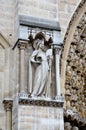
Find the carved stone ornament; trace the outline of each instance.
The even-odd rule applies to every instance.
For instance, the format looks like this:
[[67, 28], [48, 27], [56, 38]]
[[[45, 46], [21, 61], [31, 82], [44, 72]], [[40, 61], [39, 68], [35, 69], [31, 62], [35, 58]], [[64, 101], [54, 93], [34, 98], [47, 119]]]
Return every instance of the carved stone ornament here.
[[20, 40], [17, 46], [18, 46], [19, 49], [24, 50], [25, 50], [27, 46], [27, 42]]
[[63, 107], [64, 101], [65, 100], [61, 101], [63, 100], [55, 101], [57, 100], [52, 100], [44, 99], [46, 100], [38, 98], [32, 99], [33, 98], [24, 99], [20, 99], [19, 97], [19, 104], [22, 105], [30, 105], [43, 106], [48, 106], [52, 107], [50, 106], [55, 107]]
[[54, 53], [59, 55], [61, 52], [61, 46], [55, 45], [53, 47]]
[[5, 110], [8, 111], [12, 111], [13, 104], [13, 100], [4, 100], [3, 102]]

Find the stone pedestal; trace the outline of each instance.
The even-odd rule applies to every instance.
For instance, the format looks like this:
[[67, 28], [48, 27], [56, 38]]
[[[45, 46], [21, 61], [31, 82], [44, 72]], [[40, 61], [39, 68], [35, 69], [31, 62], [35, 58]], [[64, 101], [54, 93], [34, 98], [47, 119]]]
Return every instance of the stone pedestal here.
[[32, 99], [24, 100], [19, 99], [19, 107], [18, 111], [19, 115], [18, 120], [19, 118], [18, 122], [18, 126], [19, 124], [18, 130], [64, 130], [63, 112], [63, 107], [62, 109], [63, 103], [64, 102], [57, 102], [54, 100], [51, 101], [47, 100]]

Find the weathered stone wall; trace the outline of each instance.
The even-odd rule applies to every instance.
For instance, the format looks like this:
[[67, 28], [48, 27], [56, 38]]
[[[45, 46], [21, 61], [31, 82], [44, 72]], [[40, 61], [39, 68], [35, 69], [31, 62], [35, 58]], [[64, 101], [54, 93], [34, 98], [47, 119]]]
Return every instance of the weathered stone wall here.
[[43, 1], [37, 0], [32, 0], [34, 1], [30, 0], [19, 0], [19, 15], [24, 15], [36, 17], [47, 19], [48, 19], [52, 20], [50, 19], [57, 20], [58, 16], [58, 0], [46, 0], [48, 1], [44, 0]]
[[10, 86], [10, 74], [9, 76], [10, 72], [9, 68], [10, 64], [9, 66], [10, 62], [10, 47], [8, 42], [2, 35], [1, 33], [0, 35], [0, 129], [1, 129], [5, 130], [6, 128], [5, 129], [6, 123], [6, 114], [4, 108], [3, 103], [2, 103], [4, 98], [7, 97], [9, 97], [11, 93], [9, 93], [10, 91], [8, 90], [11, 90], [9, 86]]
[[10, 41], [11, 43], [12, 41], [13, 36], [12, 38], [12, 36], [14, 31], [13, 30], [13, 24], [14, 20], [13, 22], [14, 18], [14, 0], [1, 0], [0, 3], [0, 32], [2, 32], [6, 38], [7, 37]]
[[0, 111], [0, 129], [2, 130], [6, 130], [6, 113], [4, 111], [4, 107], [2, 110], [2, 105], [0, 103], [0, 108], [1, 106]]
[[65, 0], [49, 0], [45, 1], [47, 0], [42, 1], [38, 0], [30, 1], [32, 0], [27, 1], [29, 0], [19, 0], [19, 15], [24, 15], [36, 17], [41, 18], [48, 19], [50, 20], [59, 21], [61, 27], [62, 33], [62, 37], [64, 38], [65, 33], [68, 26], [69, 22], [70, 21], [73, 14], [75, 10], [79, 4], [81, 0], [71, 0], [73, 1]]
[[0, 30], [4, 35], [5, 36], [9, 39], [10, 43], [13, 44], [15, 43], [18, 37], [19, 20], [19, 15], [31, 16], [35, 17], [42, 18], [50, 20], [59, 21], [61, 27], [62, 33], [63, 38], [66, 31], [68, 24], [77, 6], [81, 0], [71, 0], [73, 1], [65, 0], [42, 0], [44, 1], [36, 0], [5, 0], [1, 0], [0, 3]]

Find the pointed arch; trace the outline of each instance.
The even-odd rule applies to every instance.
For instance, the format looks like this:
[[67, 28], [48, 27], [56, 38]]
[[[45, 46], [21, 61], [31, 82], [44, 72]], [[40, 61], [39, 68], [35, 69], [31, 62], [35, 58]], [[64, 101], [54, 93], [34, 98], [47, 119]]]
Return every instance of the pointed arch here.
[[86, 1], [84, 0], [82, 0], [78, 7], [77, 8], [74, 14], [73, 15], [68, 27], [65, 37], [63, 43], [62, 55], [61, 60], [61, 81], [62, 93], [65, 94], [65, 78], [66, 70], [67, 60], [68, 54], [72, 40], [73, 40], [73, 38], [76, 28], [79, 24], [80, 21], [83, 16], [84, 12], [85, 14], [86, 8]]

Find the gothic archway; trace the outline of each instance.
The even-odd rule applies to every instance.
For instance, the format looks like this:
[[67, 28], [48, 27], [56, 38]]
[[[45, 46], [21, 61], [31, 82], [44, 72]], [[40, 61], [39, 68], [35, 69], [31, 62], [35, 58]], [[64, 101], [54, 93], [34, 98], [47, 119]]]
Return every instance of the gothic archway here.
[[66, 63], [68, 55], [70, 46], [72, 42], [74, 37], [73, 38], [76, 29], [80, 22], [86, 10], [85, 7], [86, 7], [86, 3], [85, 0], [82, 0], [78, 7], [77, 8], [70, 22], [66, 33], [64, 38], [62, 51], [61, 64], [61, 85], [63, 93], [64, 95], [65, 93], [65, 77], [66, 69], [67, 61]]
[[[65, 96], [65, 106], [64, 104], [65, 112], [65, 121], [70, 122], [70, 126], [77, 126], [80, 130], [84, 130], [86, 127], [86, 121], [85, 123], [86, 115], [86, 89], [85, 91], [86, 83], [86, 9], [85, 11], [86, 4], [85, 0], [82, 0], [82, 1], [76, 11], [74, 15], [73, 16], [68, 28], [67, 32], [65, 36], [64, 43], [63, 52], [62, 50], [61, 71], [61, 83], [63, 92]], [[69, 125], [68, 123], [67, 125]], [[68, 111], [69, 110], [71, 111]]]

